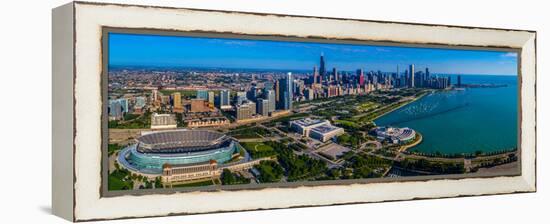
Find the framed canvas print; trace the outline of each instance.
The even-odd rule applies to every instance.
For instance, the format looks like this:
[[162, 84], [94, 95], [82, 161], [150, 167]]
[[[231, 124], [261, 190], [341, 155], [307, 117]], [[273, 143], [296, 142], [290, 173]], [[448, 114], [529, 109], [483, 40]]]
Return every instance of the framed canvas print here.
[[73, 2], [53, 10], [53, 213], [72, 221], [79, 221], [313, 206], [528, 192], [536, 191], [536, 95], [536, 31], [389, 22], [128, 5]]

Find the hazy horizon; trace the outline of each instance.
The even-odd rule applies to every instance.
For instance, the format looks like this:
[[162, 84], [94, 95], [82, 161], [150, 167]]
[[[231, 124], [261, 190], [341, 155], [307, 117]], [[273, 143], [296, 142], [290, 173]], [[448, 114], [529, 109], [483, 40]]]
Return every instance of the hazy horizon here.
[[408, 69], [409, 64], [415, 64], [415, 71], [424, 70], [427, 66], [432, 74], [481, 75], [500, 75], [517, 76], [517, 53], [512, 52], [481, 50], [466, 50], [408, 47], [383, 46], [278, 41], [191, 37], [134, 34], [122, 34], [110, 33], [109, 44], [109, 67], [141, 67], [174, 68], [217, 69], [292, 71], [312, 71], [314, 66], [319, 67], [319, 58], [322, 53], [325, 59], [326, 68], [329, 72], [334, 66], [339, 71], [353, 71], [360, 69], [371, 71], [396, 72], [398, 65], [400, 74]]
[[[294, 72], [298, 71], [301, 72], [312, 73], [312, 69], [306, 70], [308, 69], [275, 69], [253, 68], [237, 68], [229, 67], [225, 68], [221, 67], [203, 67], [181, 66], [172, 66], [164, 65], [166, 66], [144, 65], [109, 65], [109, 67], [132, 67], [148, 69], [187, 69], [192, 70], [190, 69], [219, 70], [238, 70], [261, 71], [266, 71], [289, 72]], [[476, 75], [499, 76], [517, 76], [517, 74], [489, 74], [457, 73], [443, 73], [433, 72], [430, 70], [430, 74], [441, 75]], [[356, 71], [346, 70], [338, 70], [338, 72], [350, 72], [354, 73]], [[363, 72], [368, 72], [373, 71], [377, 72], [379, 70], [366, 70]], [[386, 73], [393, 73], [390, 71], [384, 71], [380, 70], [381, 72]], [[404, 70], [402, 72], [400, 69], [400, 73], [403, 74]], [[329, 69], [328, 71], [330, 72], [333, 70]], [[416, 65], [414, 70], [419, 71], [419, 70], [416, 70]], [[424, 68], [420, 69], [421, 70], [424, 71]]]

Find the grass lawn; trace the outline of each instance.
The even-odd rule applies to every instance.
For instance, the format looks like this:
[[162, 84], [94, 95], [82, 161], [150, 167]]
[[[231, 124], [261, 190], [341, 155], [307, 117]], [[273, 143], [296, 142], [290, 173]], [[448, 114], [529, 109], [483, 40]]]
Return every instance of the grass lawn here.
[[243, 144], [246, 149], [252, 151], [252, 150], [259, 151], [272, 150], [274, 149], [270, 146], [266, 145], [262, 142], [244, 142]]
[[180, 187], [193, 187], [208, 186], [213, 185], [215, 184], [211, 181], [213, 180], [207, 180], [203, 181], [196, 182], [181, 184], [173, 185], [173, 188]]
[[246, 149], [253, 158], [258, 158], [271, 156], [276, 154], [274, 150], [271, 146], [267, 145], [262, 142], [241, 142], [242, 146]]
[[345, 127], [359, 128], [361, 126], [359, 125], [355, 122], [350, 121], [346, 120], [336, 120], [333, 122], [340, 124]]
[[123, 145], [115, 144], [108, 144], [108, 155], [110, 156], [124, 148], [124, 146]]
[[238, 139], [240, 139], [261, 138], [261, 136], [263, 136], [267, 137], [272, 135], [271, 131], [268, 130], [263, 128], [257, 127], [244, 127], [246, 128], [241, 128], [233, 130], [228, 133], [228, 135], [232, 136]]
[[128, 113], [124, 114], [124, 120], [127, 121], [135, 119], [139, 117], [141, 115], [135, 114]]
[[379, 106], [379, 104], [374, 102], [367, 102], [362, 104], [357, 107], [357, 110], [362, 111], [366, 111], [372, 109], [373, 109]]
[[151, 113], [147, 112], [142, 115], [137, 117], [134, 117], [134, 115], [127, 115], [129, 116], [133, 118], [134, 119], [128, 120], [113, 120], [108, 122], [108, 128], [129, 129], [134, 129], [149, 128], [151, 124]]
[[128, 181], [123, 181], [120, 177], [120, 175], [118, 175], [115, 173], [113, 174], [109, 174], [108, 181], [108, 190], [126, 190], [133, 189], [133, 183]]
[[260, 172], [260, 176], [259, 178], [260, 182], [266, 183], [271, 182], [276, 182], [280, 181], [281, 177], [283, 176], [284, 170], [277, 162], [273, 161], [261, 161], [260, 164], [253, 166]]

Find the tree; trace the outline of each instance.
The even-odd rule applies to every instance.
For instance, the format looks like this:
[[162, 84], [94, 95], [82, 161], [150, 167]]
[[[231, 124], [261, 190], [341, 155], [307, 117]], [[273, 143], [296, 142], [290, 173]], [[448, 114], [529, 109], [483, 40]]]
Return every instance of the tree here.
[[153, 187], [153, 185], [151, 181], [146, 181], [145, 184], [145, 188], [148, 189], [152, 189]]
[[221, 180], [223, 185], [230, 185], [235, 183], [235, 177], [232, 172], [228, 169], [223, 169], [221, 176]]
[[342, 144], [346, 144], [350, 142], [350, 140], [351, 136], [349, 134], [345, 133], [345, 134], [338, 136], [337, 139], [338, 143]]
[[154, 184], [155, 188], [162, 188], [162, 182], [161, 177], [156, 177], [155, 180]]
[[361, 167], [358, 167], [360, 168], [354, 170], [354, 177], [357, 178], [367, 178], [371, 176], [372, 171], [373, 170], [365, 166]]
[[483, 152], [480, 150], [476, 150], [475, 152], [475, 156], [479, 156], [482, 155]]
[[268, 160], [269, 161], [261, 161], [260, 164], [256, 165], [255, 164], [255, 168], [259, 170], [260, 172], [259, 180], [264, 183], [271, 182], [278, 182], [281, 178], [283, 174], [283, 169], [277, 162]]
[[341, 175], [342, 177], [342, 170], [340, 169], [331, 169], [327, 172], [327, 176], [331, 178], [329, 179], [338, 179]]
[[177, 113], [175, 114], [176, 116], [177, 127], [184, 127], [185, 125], [183, 121], [183, 114], [181, 113]]

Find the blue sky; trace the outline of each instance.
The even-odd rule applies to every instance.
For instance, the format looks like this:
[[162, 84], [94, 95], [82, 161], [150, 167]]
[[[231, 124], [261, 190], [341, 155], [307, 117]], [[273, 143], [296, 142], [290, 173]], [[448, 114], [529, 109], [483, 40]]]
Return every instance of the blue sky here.
[[316, 43], [276, 41], [267, 41], [215, 38], [206, 38], [148, 35], [123, 34], [111, 33], [109, 39], [109, 65], [156, 66], [173, 66], [192, 67], [237, 68], [307, 70], [319, 65], [319, 57], [322, 52], [325, 58], [327, 69], [335, 67], [339, 70], [347, 70], [351, 71], [361, 68], [368, 70], [395, 71], [398, 64], [402, 73], [409, 64], [415, 64], [415, 69], [423, 69], [429, 66], [431, 73], [467, 74], [517, 75], [517, 54], [510, 52], [437, 49], [433, 48], [399, 47]]

